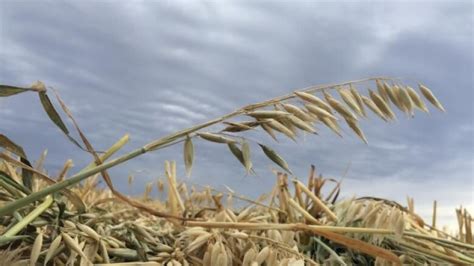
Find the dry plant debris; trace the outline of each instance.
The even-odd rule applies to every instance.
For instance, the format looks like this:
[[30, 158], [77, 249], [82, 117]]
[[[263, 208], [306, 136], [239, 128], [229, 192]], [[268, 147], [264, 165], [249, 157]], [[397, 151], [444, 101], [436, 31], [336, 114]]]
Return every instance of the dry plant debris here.
[[[461, 207], [455, 211], [460, 225], [458, 235], [453, 236], [436, 228], [436, 203], [434, 205], [432, 226], [428, 225], [415, 213], [413, 200], [409, 198], [407, 208], [390, 200], [368, 197], [339, 200], [341, 184], [336, 180], [316, 175], [313, 166], [307, 184], [293, 175], [289, 166], [282, 156], [267, 144], [254, 142], [246, 138], [245, 131], [260, 129], [275, 140], [283, 136], [296, 141], [303, 134], [317, 135], [323, 126], [342, 137], [341, 120], [363, 141], [369, 143], [359, 123], [370, 116], [368, 110], [388, 123], [397, 119], [392, 105], [410, 117], [415, 116], [415, 109], [427, 113], [428, 109], [416, 90], [397, 79], [379, 77], [341, 83], [309, 87], [290, 94], [241, 108], [229, 114], [155, 140], [140, 148], [114, 159], [109, 159], [128, 142], [127, 134], [104, 153], [95, 150], [63, 101], [56, 92], [56, 99], [78, 133], [80, 141], [74, 138], [48, 96], [48, 88], [39, 81], [27, 88], [0, 85], [0, 98], [27, 92], [37, 93], [46, 113], [56, 126], [77, 146], [93, 156], [94, 162], [74, 175], [68, 176], [73, 161], [67, 160], [57, 176], [49, 176], [43, 168], [45, 152], [33, 167], [22, 147], [6, 136], [0, 133], [0, 216], [0, 241], [3, 265], [163, 265], [268, 265], [369, 264], [381, 265], [402, 264], [474, 264], [474, 255], [471, 214]], [[166, 180], [159, 180], [156, 185], [160, 193], [166, 194], [166, 201], [150, 198], [153, 184], [147, 184], [143, 198], [132, 198], [124, 195], [115, 189], [107, 170], [142, 154], [184, 142], [183, 154], [186, 174], [190, 176], [196, 150], [193, 142], [196, 138], [227, 146], [249, 174], [254, 173], [251, 150], [257, 143], [265, 156], [286, 172], [278, 174], [274, 188], [257, 200], [252, 200], [233, 192], [221, 192], [209, 186], [202, 189], [178, 179], [175, 162], [166, 162]], [[418, 84], [421, 95], [442, 112], [446, 110], [427, 86]], [[105, 181], [107, 188], [97, 186], [100, 174]], [[222, 126], [221, 131], [207, 131], [212, 126]], [[373, 86], [364, 92], [355, 86]], [[246, 202], [235, 208], [234, 200]], [[133, 177], [129, 177], [129, 184], [133, 183]], [[330, 183], [335, 185], [327, 192]]]

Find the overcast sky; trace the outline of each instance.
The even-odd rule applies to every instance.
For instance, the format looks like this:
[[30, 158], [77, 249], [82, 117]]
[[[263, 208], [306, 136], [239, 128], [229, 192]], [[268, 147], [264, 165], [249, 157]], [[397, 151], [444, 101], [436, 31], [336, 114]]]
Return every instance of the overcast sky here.
[[[373, 117], [360, 123], [370, 143], [366, 146], [347, 129], [342, 140], [323, 128], [319, 136], [302, 138], [296, 143], [282, 139], [278, 145], [267, 138], [258, 139], [273, 147], [286, 158], [295, 174], [305, 179], [311, 163], [326, 176], [341, 178], [346, 168], [351, 165], [344, 179], [342, 195], [377, 196], [397, 200], [405, 204], [407, 195], [415, 197], [416, 208], [429, 222], [432, 200], [438, 200], [441, 222], [454, 224], [454, 206], [467, 205], [473, 213], [473, 130], [473, 46], [473, 5], [471, 1], [399, 1], [346, 1], [337, 3], [292, 1], [186, 1], [61, 1], [4, 1], [0, 2], [0, 83], [21, 86], [40, 80], [58, 90], [97, 149], [104, 150], [127, 132], [132, 139], [124, 151], [129, 151], [159, 137], [230, 112], [243, 105], [261, 101], [312, 85], [350, 80], [380, 75], [402, 77], [407, 84], [415, 85], [418, 80], [429, 86], [446, 107], [448, 113], [441, 113], [430, 107], [431, 115], [417, 113], [415, 119], [408, 119], [398, 112], [398, 122], [386, 124]], [[30, 158], [36, 158], [48, 148], [47, 170], [56, 175], [66, 159], [73, 158], [76, 172], [91, 160], [90, 156], [73, 146], [47, 118], [35, 94], [24, 94], [0, 100], [0, 131], [24, 147]], [[268, 191], [275, 180], [270, 168], [274, 167], [255, 146], [253, 158], [258, 177], [248, 176], [226, 147], [197, 140], [195, 144], [197, 158], [190, 181], [222, 188], [225, 184], [243, 194], [254, 196]], [[178, 160], [182, 176], [182, 146], [176, 146], [140, 157], [110, 171], [120, 191], [128, 192], [126, 181], [129, 174], [135, 175], [134, 193], [142, 192], [145, 184], [163, 176], [163, 160]]]

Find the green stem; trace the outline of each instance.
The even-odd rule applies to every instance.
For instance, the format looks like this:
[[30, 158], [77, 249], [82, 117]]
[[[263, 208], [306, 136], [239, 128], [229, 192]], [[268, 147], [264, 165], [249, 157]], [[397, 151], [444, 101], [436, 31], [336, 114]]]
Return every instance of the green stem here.
[[52, 196], [48, 196], [43, 203], [42, 203], [35, 209], [26, 216], [20, 221], [3, 234], [2, 237], [12, 237], [14, 236], [35, 219], [48, 208], [53, 202], [53, 198]]
[[50, 186], [40, 191], [32, 193], [26, 197], [17, 200], [4, 205], [0, 210], [0, 216], [8, 215], [14, 211], [38, 200], [50, 194], [54, 193], [77, 183], [101, 171], [109, 168], [129, 160], [138, 156], [146, 152], [142, 147], [130, 153], [116, 159], [106, 162], [105, 163], [90, 169], [82, 171], [68, 179]]
[[[59, 191], [71, 185], [75, 184], [92, 175], [98, 172], [94, 172], [94, 170], [102, 171], [103, 169], [97, 167], [95, 163], [92, 163], [72, 177], [63, 181], [59, 182], [44, 189], [43, 190], [32, 193], [26, 197], [17, 200], [4, 205], [0, 209], [0, 216], [7, 215], [23, 207], [48, 195]], [[106, 153], [101, 156], [101, 160], [106, 160], [121, 148], [128, 142], [129, 138], [128, 134], [123, 137], [109, 149], [108, 149]], [[118, 159], [102, 164], [101, 167], [105, 165], [110, 165], [109, 168], [116, 164], [123, 162], [119, 157]], [[122, 159], [127, 160], [134, 157], [128, 157], [126, 155], [121, 157]], [[133, 152], [127, 155], [129, 156], [133, 156]], [[141, 148], [139, 151], [141, 152]]]

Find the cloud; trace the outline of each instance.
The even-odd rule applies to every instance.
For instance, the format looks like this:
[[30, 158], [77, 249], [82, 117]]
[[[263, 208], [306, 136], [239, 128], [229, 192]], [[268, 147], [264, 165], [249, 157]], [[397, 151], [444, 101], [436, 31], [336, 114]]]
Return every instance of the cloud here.
[[[181, 129], [222, 115], [242, 106], [288, 93], [295, 89], [317, 84], [348, 80], [377, 75], [401, 77], [413, 86], [419, 81], [426, 83], [442, 101], [448, 111], [443, 115], [430, 107], [431, 114], [417, 114], [416, 119], [408, 119], [399, 113], [397, 123], [387, 124], [373, 117], [360, 123], [369, 140], [369, 146], [364, 145], [346, 126], [343, 140], [320, 128], [320, 136], [307, 136], [298, 143], [284, 140], [272, 145], [285, 157], [298, 176], [306, 176], [309, 164], [316, 164], [318, 170], [328, 176], [340, 177], [349, 165], [347, 191], [379, 195], [404, 201], [393, 191], [400, 190], [429, 205], [434, 198], [444, 201], [455, 191], [459, 195], [446, 203], [450, 208], [463, 202], [472, 203], [472, 185], [473, 116], [473, 27], [471, 2], [429, 3], [389, 3], [376, 1], [347, 3], [285, 2], [248, 1], [223, 3], [206, 2], [192, 3], [135, 1], [120, 5], [109, 2], [84, 3], [80, 2], [57, 3], [43, 1], [39, 3], [2, 2], [0, 39], [1, 53], [0, 81], [14, 85], [28, 85], [39, 79], [58, 90], [97, 149], [105, 149], [125, 133], [131, 133], [132, 140], [124, 152]], [[48, 169], [53, 173], [58, 172], [66, 158], [73, 158], [77, 169], [93, 159], [71, 145], [52, 124], [41, 110], [36, 94], [26, 94], [0, 100], [0, 131], [24, 146], [32, 157], [38, 156], [44, 148], [49, 148]], [[252, 156], [259, 177], [246, 177], [241, 167], [224, 146], [196, 141], [197, 158], [193, 182], [240, 188], [244, 180], [246, 194], [256, 196], [272, 185], [275, 180], [268, 168], [274, 167], [255, 146]], [[140, 169], [137, 186], [154, 179], [163, 172], [162, 161], [171, 159], [181, 161], [181, 147], [176, 146], [144, 156], [111, 171], [120, 189], [126, 189], [125, 176]], [[271, 144], [263, 134], [251, 134], [253, 140]], [[375, 179], [379, 181], [378, 191], [368, 190]], [[431, 199], [424, 190], [438, 192]], [[443, 185], [447, 179], [450, 185], [443, 191]]]

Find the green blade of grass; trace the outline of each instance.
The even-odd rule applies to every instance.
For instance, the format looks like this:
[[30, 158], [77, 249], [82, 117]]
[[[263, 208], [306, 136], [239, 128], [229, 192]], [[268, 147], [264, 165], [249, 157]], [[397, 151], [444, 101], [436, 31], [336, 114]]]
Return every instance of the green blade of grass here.
[[0, 180], [2, 180], [11, 186], [24, 193], [28, 195], [29, 194], [31, 193], [31, 190], [30, 190], [21, 184], [20, 184], [17, 182], [11, 177], [6, 173], [0, 170]]
[[20, 221], [12, 227], [6, 232], [0, 238], [7, 237], [12, 237], [14, 236], [35, 219], [48, 208], [53, 202], [53, 198], [52, 196], [48, 196], [43, 203], [42, 203], [35, 209], [26, 216]]
[[[17, 200], [6, 204], [0, 208], [0, 216], [7, 215], [17, 210], [45, 197], [46, 196], [59, 191], [72, 185], [76, 184], [82, 180], [103, 170], [126, 161], [146, 152], [146, 149], [140, 148], [130, 153], [111, 161], [106, 162], [99, 166], [95, 166], [95, 162], [91, 164], [77, 174], [68, 179], [50, 186], [42, 190], [32, 193], [26, 197]], [[104, 154], [101, 159], [105, 160], [125, 145], [129, 139], [128, 135], [125, 135]]]
[[0, 97], [6, 97], [32, 90], [33, 89], [28, 88], [24, 88], [12, 86], [6, 85], [0, 85]]

